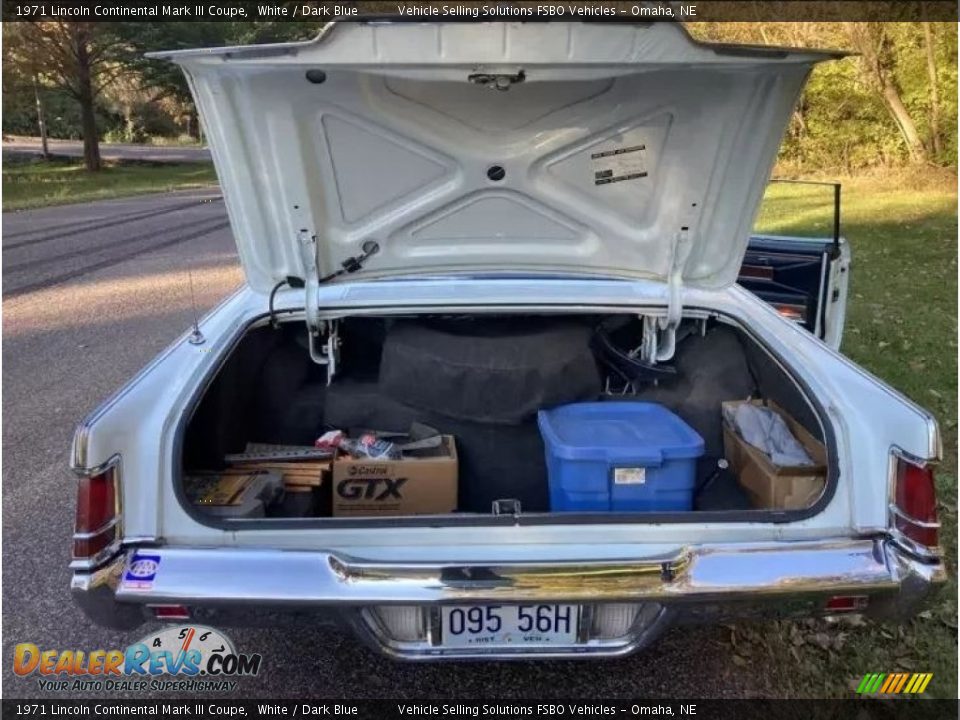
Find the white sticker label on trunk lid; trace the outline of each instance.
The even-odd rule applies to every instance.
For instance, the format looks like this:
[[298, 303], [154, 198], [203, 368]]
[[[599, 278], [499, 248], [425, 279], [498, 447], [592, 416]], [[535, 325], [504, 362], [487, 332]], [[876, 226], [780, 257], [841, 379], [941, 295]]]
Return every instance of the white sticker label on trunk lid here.
[[645, 468], [640, 467], [636, 468], [614, 468], [614, 484], [619, 485], [628, 485], [645, 484]]
[[646, 148], [644, 144], [628, 146], [591, 153], [592, 166], [594, 171], [594, 185], [603, 185], [617, 182], [642, 178], [648, 175], [646, 167], [645, 154]]

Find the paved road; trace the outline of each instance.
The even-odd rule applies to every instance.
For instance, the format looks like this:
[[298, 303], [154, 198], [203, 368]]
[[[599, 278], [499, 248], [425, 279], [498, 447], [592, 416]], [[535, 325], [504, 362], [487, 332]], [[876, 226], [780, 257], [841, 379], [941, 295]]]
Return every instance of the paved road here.
[[[208, 308], [242, 281], [221, 203], [213, 191], [142, 197], [3, 215], [3, 661], [4, 697], [43, 696], [35, 680], [16, 677], [12, 672], [13, 645], [32, 641], [44, 649], [106, 649], [123, 647], [141, 637], [141, 632], [117, 633], [93, 626], [69, 601], [67, 565], [73, 521], [74, 483], [66, 468], [73, 425], [189, 325], [192, 315], [187, 270], [191, 269], [199, 307]], [[318, 697], [547, 698], [739, 696], [774, 692], [761, 672], [733, 667], [725, 628], [675, 629], [644, 654], [615, 662], [514, 663], [411, 666], [381, 659], [341, 633], [306, 624], [300, 631], [229, 630], [239, 650], [264, 654], [262, 675], [241, 681], [239, 697]]]
[[[100, 154], [103, 159], [136, 160], [156, 162], [207, 162], [212, 160], [208, 148], [185, 146], [159, 146], [128, 144], [100, 143]], [[40, 138], [16, 136], [3, 139], [2, 148], [4, 153], [39, 155], [42, 151]], [[83, 146], [81, 141], [50, 139], [48, 147], [51, 153], [58, 156], [83, 157]]]

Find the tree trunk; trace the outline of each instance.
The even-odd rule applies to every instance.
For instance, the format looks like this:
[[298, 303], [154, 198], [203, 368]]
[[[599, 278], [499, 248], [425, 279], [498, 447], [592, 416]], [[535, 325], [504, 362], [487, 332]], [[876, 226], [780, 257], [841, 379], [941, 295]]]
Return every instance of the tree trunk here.
[[83, 138], [84, 161], [87, 170], [93, 172], [101, 170], [101, 162], [94, 102], [95, 96], [92, 83], [89, 50], [85, 38], [79, 38], [77, 44], [77, 77], [79, 93], [78, 101], [81, 107], [81, 127]]
[[189, 129], [188, 134], [199, 142], [202, 142], [202, 130], [197, 110], [192, 106], [189, 111]]
[[50, 157], [48, 142], [48, 136], [44, 112], [43, 104], [40, 97], [38, 81], [35, 74], [32, 81], [34, 87], [38, 126], [40, 134], [43, 158], [48, 160]]
[[85, 166], [88, 171], [95, 172], [101, 170], [101, 161], [99, 149], [99, 145], [93, 99], [91, 94], [85, 94], [80, 97], [81, 111], [81, 130], [83, 138], [83, 149]]
[[915, 163], [922, 163], [928, 161], [928, 153], [915, 124], [901, 98], [893, 73], [895, 59], [891, 52], [890, 43], [882, 23], [860, 23], [846, 22], [848, 33], [856, 48], [861, 54], [861, 65], [874, 85], [878, 87], [889, 112], [896, 123], [906, 143], [911, 161]]
[[943, 150], [939, 124], [939, 98], [938, 77], [935, 53], [935, 45], [931, 23], [924, 21], [923, 26], [928, 75], [930, 84], [930, 101], [929, 122], [932, 145], [935, 155], [939, 158]]
[[124, 121], [124, 134], [123, 141], [133, 143], [138, 142], [137, 138], [138, 134], [136, 131], [136, 120], [133, 106], [125, 105], [122, 110]]
[[928, 154], [914, 122], [902, 101], [898, 90], [888, 77], [883, 77], [881, 81], [883, 97], [891, 114], [896, 122], [907, 144], [911, 162], [922, 163], [928, 161]]

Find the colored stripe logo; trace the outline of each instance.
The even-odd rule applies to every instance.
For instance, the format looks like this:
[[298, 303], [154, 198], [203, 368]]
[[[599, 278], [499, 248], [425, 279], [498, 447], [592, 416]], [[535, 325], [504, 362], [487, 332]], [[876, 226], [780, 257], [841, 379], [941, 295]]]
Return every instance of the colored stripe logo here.
[[933, 677], [933, 673], [868, 673], [863, 678], [857, 688], [856, 693], [865, 695], [878, 694], [884, 695], [895, 694], [919, 694], [924, 692]]

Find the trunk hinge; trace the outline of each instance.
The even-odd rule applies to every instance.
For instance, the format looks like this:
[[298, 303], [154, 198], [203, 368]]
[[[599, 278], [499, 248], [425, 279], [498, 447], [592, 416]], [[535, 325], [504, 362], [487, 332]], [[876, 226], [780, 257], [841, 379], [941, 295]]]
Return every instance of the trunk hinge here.
[[301, 229], [298, 235], [298, 242], [304, 267], [305, 293], [305, 311], [308, 333], [311, 337], [320, 330], [319, 309], [317, 303], [317, 295], [319, 286], [316, 235], [311, 235], [307, 229]]
[[682, 302], [683, 272], [692, 247], [689, 226], [684, 226], [675, 236], [672, 245], [670, 269], [668, 279], [668, 300], [666, 316], [661, 317], [643, 316], [643, 336], [641, 348], [641, 358], [650, 365], [671, 360], [675, 354], [677, 330], [682, 320], [683, 307]]
[[315, 363], [327, 366], [327, 384], [330, 385], [338, 369], [340, 341], [337, 321], [321, 319], [317, 299], [320, 281], [318, 270], [316, 236], [310, 234], [308, 230], [302, 229], [298, 235], [298, 239], [305, 272], [305, 315], [308, 334], [308, 344], [310, 357]]

